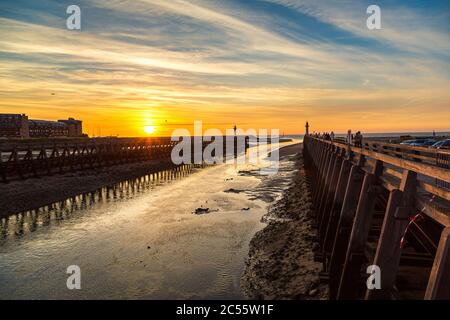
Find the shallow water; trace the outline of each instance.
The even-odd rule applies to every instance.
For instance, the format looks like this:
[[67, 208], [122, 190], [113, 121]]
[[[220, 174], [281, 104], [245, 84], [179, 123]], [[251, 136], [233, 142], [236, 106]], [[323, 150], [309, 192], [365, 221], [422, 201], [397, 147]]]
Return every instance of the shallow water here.
[[[267, 178], [261, 178], [255, 170], [268, 166], [270, 162], [261, 158], [257, 165], [239, 165], [223, 164], [197, 170], [186, 176], [177, 175], [176, 179], [152, 179], [148, 177], [106, 188], [87, 196], [80, 196], [49, 208], [3, 219], [0, 226], [0, 298], [67, 299], [166, 299], [241, 299], [240, 279], [248, 252], [248, 245], [254, 234], [265, 225], [259, 221], [267, 210], [268, 202], [278, 197], [289, 179], [292, 169], [288, 164], [282, 164], [280, 174]], [[81, 290], [68, 290], [66, 286], [67, 277], [66, 270], [69, 265], [78, 265], [81, 270]], [[209, 208], [210, 213], [200, 215], [192, 214], [198, 207]], [[277, 179], [276, 186], [267, 182], [271, 179]], [[224, 192], [232, 188], [237, 192]]]

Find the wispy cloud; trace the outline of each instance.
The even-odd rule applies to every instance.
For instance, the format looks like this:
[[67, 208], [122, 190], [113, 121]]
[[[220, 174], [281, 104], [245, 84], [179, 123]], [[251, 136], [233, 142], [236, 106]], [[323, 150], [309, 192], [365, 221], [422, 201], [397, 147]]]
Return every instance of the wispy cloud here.
[[[0, 112], [27, 112], [33, 117], [57, 117], [73, 115], [83, 118], [88, 128], [95, 128], [102, 123], [104, 133], [141, 134], [139, 129], [147, 121], [166, 121], [185, 123], [200, 118], [212, 124], [218, 118], [251, 126], [276, 126], [292, 131], [300, 131], [298, 124], [308, 117], [324, 130], [331, 126], [344, 130], [347, 126], [364, 125], [369, 131], [393, 130], [394, 121], [386, 121], [388, 113], [403, 124], [405, 129], [450, 129], [444, 119], [450, 117], [450, 41], [448, 35], [448, 13], [433, 1], [422, 7], [390, 2], [382, 7], [383, 30], [370, 31], [365, 27], [366, 3], [353, 1], [271, 0], [249, 2], [234, 0], [185, 1], [143, 0], [81, 1], [82, 15], [82, 32], [65, 30], [65, 3], [23, 1], [16, 4], [10, 3], [0, 15]], [[430, 108], [441, 117], [429, 118]], [[432, 23], [428, 18], [431, 12], [438, 19]], [[420, 116], [430, 122], [419, 121]]]

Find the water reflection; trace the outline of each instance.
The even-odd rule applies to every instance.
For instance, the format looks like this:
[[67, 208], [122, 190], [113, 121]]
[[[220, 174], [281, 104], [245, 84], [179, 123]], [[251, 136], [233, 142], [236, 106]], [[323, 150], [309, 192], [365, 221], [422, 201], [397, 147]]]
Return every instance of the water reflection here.
[[[266, 163], [262, 162], [257, 164], [220, 164], [199, 171], [192, 167], [174, 171], [166, 171], [103, 188], [93, 193], [78, 196], [50, 206], [16, 215], [1, 221], [3, 237], [0, 241], [0, 297], [12, 299], [241, 299], [240, 280], [248, 253], [248, 245], [254, 234], [264, 226], [260, 219], [267, 210], [268, 203], [261, 196], [269, 190], [272, 198], [281, 193], [284, 182], [276, 180], [273, 185], [280, 187], [277, 192], [264, 182], [276, 177], [259, 177], [254, 173]], [[82, 290], [67, 290], [67, 267], [76, 264], [82, 269]], [[200, 215], [191, 214], [199, 207], [210, 208], [211, 213]], [[187, 175], [193, 171], [198, 171], [174, 183], [165, 183]], [[293, 174], [295, 168], [291, 165], [285, 172]], [[246, 191], [237, 193], [224, 192], [231, 189]]]
[[26, 233], [35, 231], [38, 227], [54, 225], [58, 225], [59, 221], [77, 218], [77, 215], [97, 205], [103, 205], [110, 202], [126, 200], [155, 187], [176, 180], [180, 179], [190, 174], [199, 168], [204, 167], [208, 165], [183, 165], [170, 169], [153, 173], [133, 179], [129, 179], [116, 184], [103, 187], [93, 192], [81, 194], [37, 209], [30, 210], [7, 217], [0, 220], [0, 239], [4, 240], [10, 237], [20, 237]]

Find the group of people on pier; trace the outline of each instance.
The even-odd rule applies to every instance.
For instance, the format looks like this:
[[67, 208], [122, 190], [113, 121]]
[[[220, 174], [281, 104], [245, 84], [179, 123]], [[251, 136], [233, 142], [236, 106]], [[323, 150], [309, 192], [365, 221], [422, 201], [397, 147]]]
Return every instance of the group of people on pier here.
[[356, 147], [362, 148], [363, 135], [362, 134], [360, 131], [357, 131], [354, 136], [351, 132], [351, 130], [348, 130], [347, 141], [348, 144], [353, 145]]
[[335, 139], [335, 135], [333, 131], [329, 132], [331, 133], [326, 132], [322, 133], [317, 133], [313, 132], [312, 136], [316, 138], [322, 139], [330, 141], [334, 141]]
[[[348, 130], [347, 136], [346, 139], [346, 143], [350, 145], [354, 145], [356, 147], [362, 148], [363, 140], [363, 136], [361, 132], [362, 131], [358, 131], [354, 134], [352, 134], [351, 130]], [[335, 133], [333, 131], [329, 132], [317, 133], [313, 132], [312, 136], [316, 138], [322, 139], [330, 141], [335, 141]]]

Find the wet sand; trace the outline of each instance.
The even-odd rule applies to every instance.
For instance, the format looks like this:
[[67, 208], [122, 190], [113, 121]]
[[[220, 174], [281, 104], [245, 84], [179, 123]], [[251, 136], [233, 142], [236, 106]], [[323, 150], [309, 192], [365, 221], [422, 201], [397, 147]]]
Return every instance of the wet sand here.
[[250, 243], [249, 256], [246, 262], [246, 267], [241, 280], [241, 289], [246, 297], [252, 299], [327, 299], [327, 286], [319, 283], [319, 273], [321, 269], [321, 264], [314, 261], [314, 252], [318, 247], [316, 239], [316, 230], [313, 225], [310, 195], [305, 177], [299, 144], [280, 149], [280, 158], [293, 152], [297, 153], [295, 160], [298, 169], [289, 187], [284, 193], [282, 198], [269, 207], [268, 213], [262, 217], [262, 221], [267, 222], [267, 226], [256, 234]]
[[[291, 180], [295, 163], [289, 159], [281, 161], [279, 171], [273, 175], [263, 175], [262, 169], [272, 167], [275, 163], [267, 159], [265, 154], [249, 148], [260, 161], [253, 163], [220, 164], [197, 170], [176, 180], [166, 181], [148, 181], [141, 185], [141, 191], [134, 192], [136, 184], [126, 183], [115, 188], [104, 188], [83, 200], [72, 201], [67, 205], [58, 205], [45, 209], [0, 220], [0, 296], [12, 299], [229, 299], [243, 299], [240, 282], [249, 250], [249, 244], [255, 233], [265, 227], [260, 218], [267, 212], [270, 201], [279, 199]], [[82, 271], [82, 290], [67, 290], [67, 266], [76, 264]], [[231, 189], [241, 191], [237, 192], [224, 192]]]
[[[29, 255], [37, 254], [36, 265], [28, 267], [31, 278], [26, 278], [35, 292], [25, 289], [23, 295], [44, 298], [72, 296], [58, 286], [65, 283], [63, 266], [78, 260], [86, 274], [88, 286], [82, 296], [71, 298], [113, 298], [112, 292], [103, 287], [104, 277], [118, 288], [132, 290], [124, 296], [136, 298], [232, 298], [283, 299], [326, 299], [326, 287], [319, 284], [320, 264], [313, 261], [313, 251], [316, 246], [314, 229], [311, 222], [309, 196], [300, 158], [295, 155], [301, 151], [301, 144], [283, 146], [280, 150], [280, 169], [277, 175], [263, 177], [257, 176], [258, 166], [229, 167], [226, 172], [219, 166], [201, 171], [195, 176], [126, 203], [101, 203], [72, 219], [58, 220], [58, 227], [44, 226], [15, 240], [7, 240], [2, 251], [12, 261], [29, 261]], [[66, 197], [65, 192], [80, 194], [120, 180], [143, 175], [155, 169], [144, 163], [106, 168], [101, 172], [83, 172], [11, 183], [0, 187], [9, 194], [2, 193], [2, 212], [7, 199], [15, 199], [16, 205], [35, 207], [37, 202]], [[48, 274], [57, 274], [62, 276], [41, 289], [32, 285], [36, 270], [48, 270]], [[193, 215], [195, 207], [211, 208], [209, 214]], [[5, 279], [16, 279], [20, 270], [5, 271]], [[125, 284], [118, 281], [125, 268], [129, 277]], [[186, 270], [182, 271], [184, 281], [180, 281], [180, 261], [186, 264]], [[27, 250], [16, 250], [15, 241], [22, 246], [26, 244]], [[19, 186], [28, 185], [21, 194], [15, 193]], [[218, 284], [213, 291], [208, 289], [217, 277]], [[5, 257], [6, 266], [23, 266], [20, 262], [10, 264]], [[31, 203], [27, 191], [38, 195]], [[181, 196], [186, 197], [183, 208], [178, 205]], [[212, 225], [217, 225], [218, 231], [211, 232]], [[211, 252], [217, 252], [217, 259], [212, 259]], [[71, 251], [62, 246], [70, 242]], [[205, 191], [204, 185], [208, 180], [211, 184]], [[207, 280], [198, 281], [197, 273]], [[40, 188], [44, 179], [47, 183], [45, 188]], [[192, 191], [189, 196], [184, 192], [187, 188]], [[71, 241], [60, 241], [65, 235]], [[178, 224], [186, 222], [185, 230]], [[47, 255], [42, 256], [42, 244]], [[98, 255], [99, 245], [104, 254]], [[66, 260], [60, 261], [62, 251]], [[173, 258], [182, 253], [179, 261]], [[10, 283], [11, 288], [21, 283]], [[246, 266], [242, 263], [248, 254]], [[29, 246], [39, 246], [35, 251]], [[272, 203], [268, 210], [265, 204]], [[219, 269], [219, 278], [214, 274]], [[206, 252], [208, 259], [201, 255]], [[59, 262], [52, 261], [56, 256]], [[168, 268], [173, 259], [172, 268]], [[16, 276], [7, 276], [8, 272]]]

